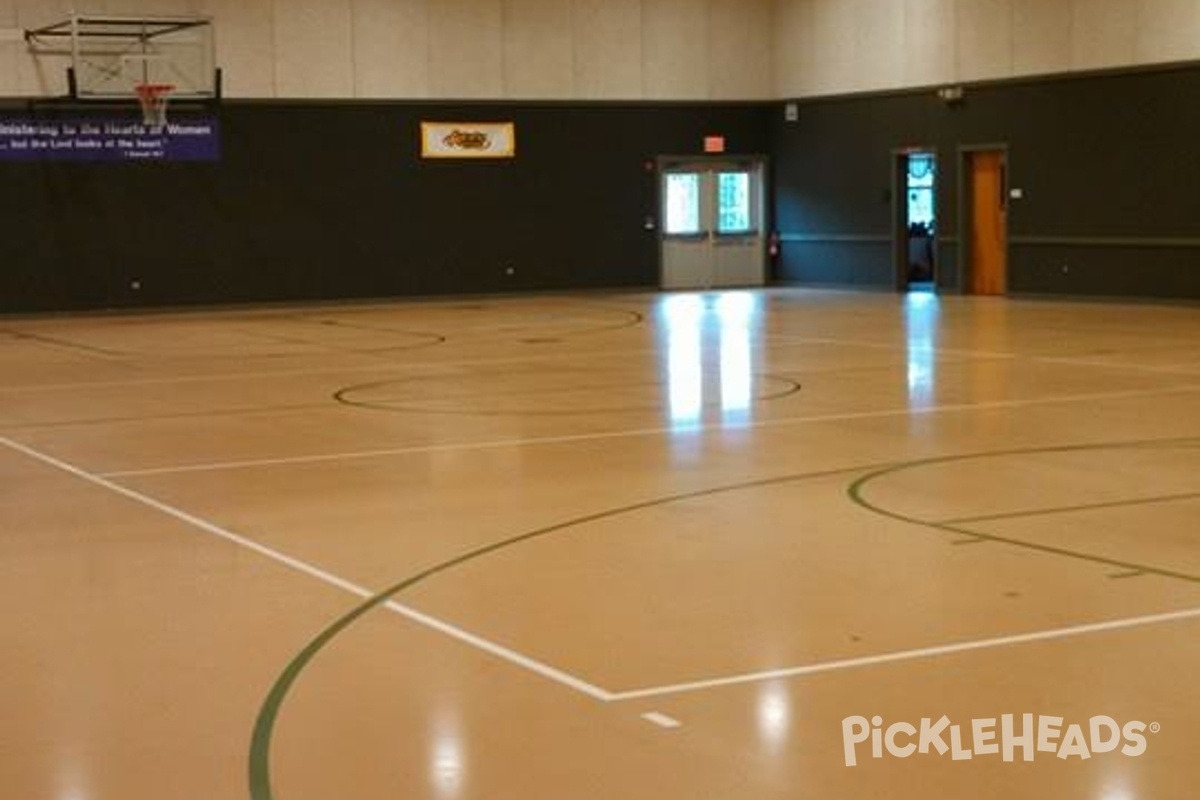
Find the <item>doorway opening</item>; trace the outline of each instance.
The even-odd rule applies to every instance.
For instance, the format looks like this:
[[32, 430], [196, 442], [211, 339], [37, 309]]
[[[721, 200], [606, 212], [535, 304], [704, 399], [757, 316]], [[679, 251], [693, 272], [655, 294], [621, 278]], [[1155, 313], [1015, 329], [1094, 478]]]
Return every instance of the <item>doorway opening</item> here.
[[934, 292], [937, 286], [938, 184], [937, 153], [931, 149], [915, 148], [895, 152], [894, 238], [897, 286], [901, 291]]

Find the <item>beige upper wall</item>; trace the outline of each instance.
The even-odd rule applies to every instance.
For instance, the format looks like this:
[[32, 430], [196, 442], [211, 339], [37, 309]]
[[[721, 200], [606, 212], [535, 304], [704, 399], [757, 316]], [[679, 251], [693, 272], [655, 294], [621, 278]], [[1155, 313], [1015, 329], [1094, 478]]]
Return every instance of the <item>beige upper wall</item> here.
[[1200, 0], [776, 0], [773, 43], [776, 55], [775, 96], [798, 97], [1003, 78], [1200, 59]]
[[[215, 16], [218, 54], [227, 96], [298, 98], [589, 99], [763, 99], [771, 96], [774, 85], [770, 44], [774, 0], [76, 0], [80, 12], [132, 14], [197, 13]], [[9, 41], [0, 34], [0, 94], [50, 95], [65, 92], [65, 61], [31, 57], [11, 33], [67, 19], [70, 0], [0, 0], [0, 32], [10, 30]]]
[[[217, 19], [218, 61], [223, 68], [226, 94], [231, 97], [517, 99], [758, 99], [812, 96], [1185, 60], [1200, 59], [1200, 0], [74, 0], [79, 11], [116, 14], [209, 14]], [[0, 0], [0, 95], [51, 95], [65, 92], [65, 59], [29, 57], [19, 31], [66, 19], [72, 0]]]

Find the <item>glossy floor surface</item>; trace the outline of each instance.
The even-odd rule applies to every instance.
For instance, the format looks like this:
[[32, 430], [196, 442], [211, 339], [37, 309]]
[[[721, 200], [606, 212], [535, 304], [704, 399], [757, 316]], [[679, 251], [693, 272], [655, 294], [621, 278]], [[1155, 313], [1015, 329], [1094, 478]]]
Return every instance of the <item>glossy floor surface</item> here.
[[782, 291], [558, 296], [148, 315], [0, 320], [0, 710], [0, 782], [4, 796], [24, 800], [393, 800], [397, 799], [762, 800], [769, 798], [1192, 800], [1200, 771], [1200, 310], [1183, 307]]

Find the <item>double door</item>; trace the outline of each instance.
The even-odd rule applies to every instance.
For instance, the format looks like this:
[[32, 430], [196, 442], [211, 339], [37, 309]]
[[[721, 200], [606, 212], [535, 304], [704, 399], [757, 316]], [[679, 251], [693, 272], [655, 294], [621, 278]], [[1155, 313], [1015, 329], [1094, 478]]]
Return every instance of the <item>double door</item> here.
[[662, 199], [661, 284], [664, 289], [698, 289], [764, 285], [766, 276], [766, 240], [763, 210], [763, 165], [761, 161], [718, 160], [667, 162], [662, 167], [660, 192]]

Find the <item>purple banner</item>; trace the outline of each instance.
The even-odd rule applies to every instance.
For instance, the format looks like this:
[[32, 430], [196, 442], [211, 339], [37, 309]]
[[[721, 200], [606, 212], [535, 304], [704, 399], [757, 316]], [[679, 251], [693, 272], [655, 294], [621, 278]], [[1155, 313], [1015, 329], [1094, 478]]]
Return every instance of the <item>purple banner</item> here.
[[217, 119], [208, 117], [193, 117], [171, 122], [162, 127], [148, 126], [135, 119], [98, 119], [44, 120], [16, 117], [0, 117], [0, 161], [63, 161], [86, 162], [109, 161], [215, 161], [220, 159], [220, 139]]

